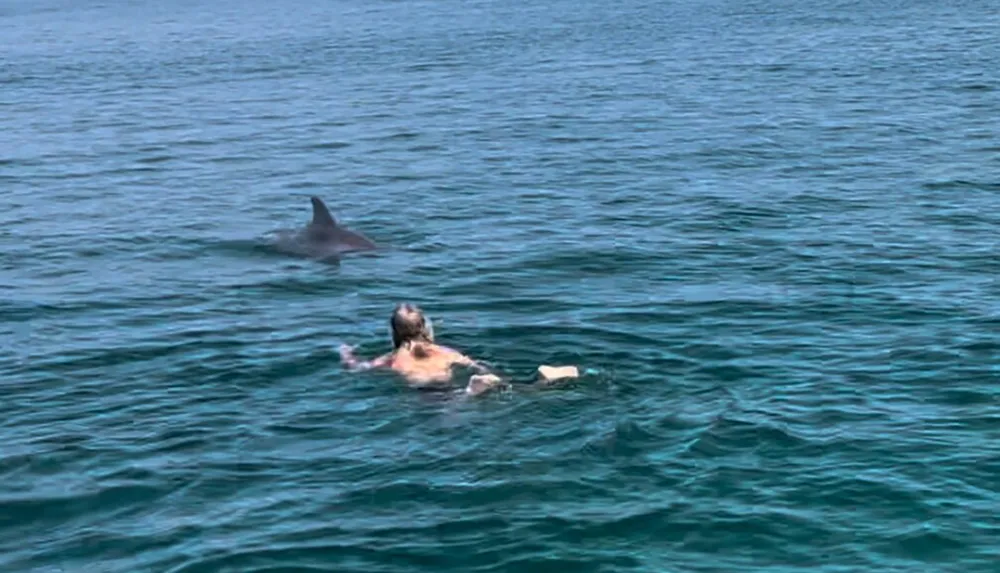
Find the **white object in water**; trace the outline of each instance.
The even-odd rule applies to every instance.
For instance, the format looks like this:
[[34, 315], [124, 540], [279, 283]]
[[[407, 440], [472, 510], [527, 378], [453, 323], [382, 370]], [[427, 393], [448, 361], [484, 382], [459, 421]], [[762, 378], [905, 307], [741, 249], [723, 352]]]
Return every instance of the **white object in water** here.
[[537, 370], [540, 380], [547, 382], [551, 382], [563, 379], [576, 378], [580, 377], [579, 370], [576, 366], [556, 366], [540, 365]]

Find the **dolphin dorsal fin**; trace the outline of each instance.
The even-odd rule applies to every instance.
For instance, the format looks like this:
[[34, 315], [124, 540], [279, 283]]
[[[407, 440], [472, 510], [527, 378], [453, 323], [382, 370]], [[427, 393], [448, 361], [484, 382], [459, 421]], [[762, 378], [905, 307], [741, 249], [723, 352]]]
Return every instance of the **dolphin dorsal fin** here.
[[312, 225], [330, 227], [336, 227], [337, 225], [335, 220], [326, 206], [320, 198], [313, 196], [311, 199], [313, 211]]

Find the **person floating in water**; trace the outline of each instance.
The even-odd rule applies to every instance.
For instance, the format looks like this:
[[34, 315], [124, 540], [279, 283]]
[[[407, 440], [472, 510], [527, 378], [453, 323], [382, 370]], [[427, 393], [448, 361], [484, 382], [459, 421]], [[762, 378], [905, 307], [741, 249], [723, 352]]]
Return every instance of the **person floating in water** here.
[[[340, 345], [341, 362], [351, 370], [390, 369], [402, 375], [414, 387], [429, 389], [447, 388], [453, 380], [453, 368], [464, 367], [476, 373], [472, 375], [465, 390], [467, 394], [478, 395], [497, 387], [508, 383], [484, 365], [458, 351], [435, 343], [432, 324], [417, 306], [405, 303], [397, 305], [390, 319], [393, 350], [372, 360], [360, 360], [354, 355], [352, 346]], [[538, 381], [543, 386], [562, 380], [578, 378], [580, 373], [576, 366], [553, 366], [541, 365], [537, 369]], [[587, 374], [596, 374], [596, 371], [588, 369]]]
[[455, 350], [435, 343], [432, 326], [421, 310], [415, 305], [403, 303], [397, 305], [390, 319], [393, 350], [372, 360], [360, 360], [355, 357], [351, 346], [345, 345], [340, 346], [341, 362], [351, 370], [390, 369], [404, 376], [411, 385], [421, 388], [441, 388], [451, 385], [454, 367], [465, 367], [477, 373], [470, 378], [466, 393], [477, 395], [501, 384], [501, 378], [484, 365]]

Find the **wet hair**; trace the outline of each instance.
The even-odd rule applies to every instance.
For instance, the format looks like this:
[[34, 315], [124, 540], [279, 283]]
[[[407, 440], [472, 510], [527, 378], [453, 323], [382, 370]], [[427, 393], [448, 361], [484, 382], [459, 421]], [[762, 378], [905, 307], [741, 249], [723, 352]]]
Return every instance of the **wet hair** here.
[[390, 326], [393, 346], [396, 350], [404, 346], [411, 347], [416, 358], [428, 358], [427, 349], [420, 343], [433, 343], [434, 339], [432, 326], [419, 307], [405, 303], [397, 305], [390, 319]]

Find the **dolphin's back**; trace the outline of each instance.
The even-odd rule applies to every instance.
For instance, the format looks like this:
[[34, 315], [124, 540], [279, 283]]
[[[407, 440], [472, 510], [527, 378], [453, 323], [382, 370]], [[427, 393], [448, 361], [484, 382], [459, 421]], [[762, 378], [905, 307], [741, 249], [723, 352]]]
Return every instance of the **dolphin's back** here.
[[282, 251], [297, 255], [323, 259], [337, 256], [343, 252], [363, 250], [378, 250], [377, 245], [363, 235], [338, 225], [328, 208], [320, 198], [313, 196], [311, 200], [313, 211], [312, 221], [297, 232], [280, 234], [275, 245]]

